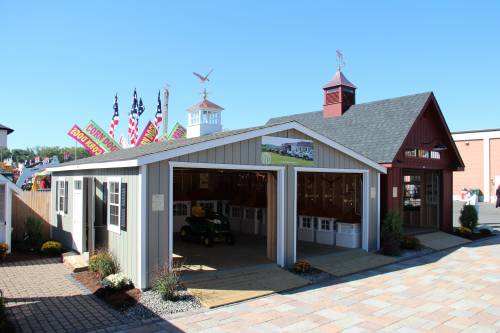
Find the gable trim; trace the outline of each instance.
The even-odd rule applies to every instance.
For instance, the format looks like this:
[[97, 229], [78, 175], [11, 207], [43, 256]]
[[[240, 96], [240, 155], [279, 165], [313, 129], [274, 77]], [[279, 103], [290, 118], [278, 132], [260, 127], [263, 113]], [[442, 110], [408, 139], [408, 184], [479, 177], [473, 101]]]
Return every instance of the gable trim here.
[[295, 121], [285, 123], [266, 127], [217, 139], [210, 140], [164, 151], [138, 157], [135, 159], [121, 161], [75, 165], [50, 168], [49, 171], [82, 170], [89, 169], [135, 167], [171, 159], [180, 156], [234, 143], [267, 135], [278, 132], [294, 129], [357, 160], [370, 167], [382, 173], [388, 172], [385, 167], [370, 159], [306, 127]]

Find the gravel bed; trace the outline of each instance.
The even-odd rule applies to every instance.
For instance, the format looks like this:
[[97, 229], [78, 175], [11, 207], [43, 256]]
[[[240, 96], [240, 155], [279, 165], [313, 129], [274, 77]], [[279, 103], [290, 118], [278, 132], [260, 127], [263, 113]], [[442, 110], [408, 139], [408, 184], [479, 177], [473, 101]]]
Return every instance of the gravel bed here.
[[289, 270], [290, 272], [295, 274], [310, 281], [310, 283], [314, 284], [316, 283], [323, 282], [332, 278], [332, 277], [333, 276], [328, 273], [316, 269], [312, 269], [310, 272], [300, 273], [293, 270]]
[[194, 310], [201, 307], [200, 300], [185, 290], [178, 290], [178, 299], [175, 301], [166, 301], [161, 298], [160, 294], [152, 290], [144, 291], [139, 302], [124, 312], [124, 316], [134, 319], [144, 319], [158, 316], [164, 318], [172, 314]]
[[429, 248], [425, 247], [422, 246], [420, 249], [416, 250], [412, 250], [402, 249], [401, 252], [400, 256], [398, 256], [398, 258], [403, 259], [408, 259], [428, 254], [434, 252], [434, 250]]

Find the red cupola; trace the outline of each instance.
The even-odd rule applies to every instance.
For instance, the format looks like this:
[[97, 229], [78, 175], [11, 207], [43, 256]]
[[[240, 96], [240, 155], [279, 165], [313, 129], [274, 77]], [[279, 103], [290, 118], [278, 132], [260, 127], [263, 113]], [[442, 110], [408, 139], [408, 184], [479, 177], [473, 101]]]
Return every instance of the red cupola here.
[[355, 104], [355, 94], [356, 86], [351, 83], [344, 75], [339, 68], [330, 82], [323, 86], [324, 94], [324, 98], [323, 117], [326, 118], [337, 117], [343, 115], [349, 108], [351, 106]]

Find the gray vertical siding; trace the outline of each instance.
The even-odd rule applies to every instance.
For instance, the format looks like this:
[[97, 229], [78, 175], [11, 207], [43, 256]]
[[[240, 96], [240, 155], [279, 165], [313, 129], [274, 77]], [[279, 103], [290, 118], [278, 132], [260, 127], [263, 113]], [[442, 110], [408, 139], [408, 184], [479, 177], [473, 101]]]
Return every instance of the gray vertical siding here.
[[[53, 214], [54, 218], [52, 233], [52, 237], [62, 242], [67, 248], [71, 248], [72, 242], [73, 220], [73, 197], [72, 199], [74, 177], [92, 177], [101, 183], [106, 182], [108, 177], [121, 177], [122, 183], [127, 183], [127, 231], [121, 230], [120, 234], [113, 232], [107, 231], [108, 248], [115, 256], [120, 266], [120, 268], [136, 285], [138, 281], [138, 228], [137, 224], [139, 219], [138, 212], [139, 195], [140, 191], [138, 187], [138, 168], [121, 168], [119, 169], [101, 169], [74, 171], [54, 172], [53, 177], [54, 191], [52, 191], [53, 201], [53, 208], [55, 211], [55, 181], [62, 177], [68, 182], [68, 213], [65, 215]], [[95, 213], [96, 219], [101, 219], [103, 213], [98, 206]], [[102, 190], [96, 189], [96, 200], [102, 200]]]

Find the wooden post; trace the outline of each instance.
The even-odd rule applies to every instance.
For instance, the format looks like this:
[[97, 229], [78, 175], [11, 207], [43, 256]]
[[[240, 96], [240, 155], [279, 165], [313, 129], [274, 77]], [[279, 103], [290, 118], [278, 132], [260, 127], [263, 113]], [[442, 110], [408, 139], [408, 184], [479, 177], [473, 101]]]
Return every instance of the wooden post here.
[[277, 229], [277, 184], [276, 175], [273, 173], [267, 173], [267, 208], [266, 212], [267, 226], [267, 258], [273, 261], [276, 261], [277, 249], [277, 239], [276, 235]]

